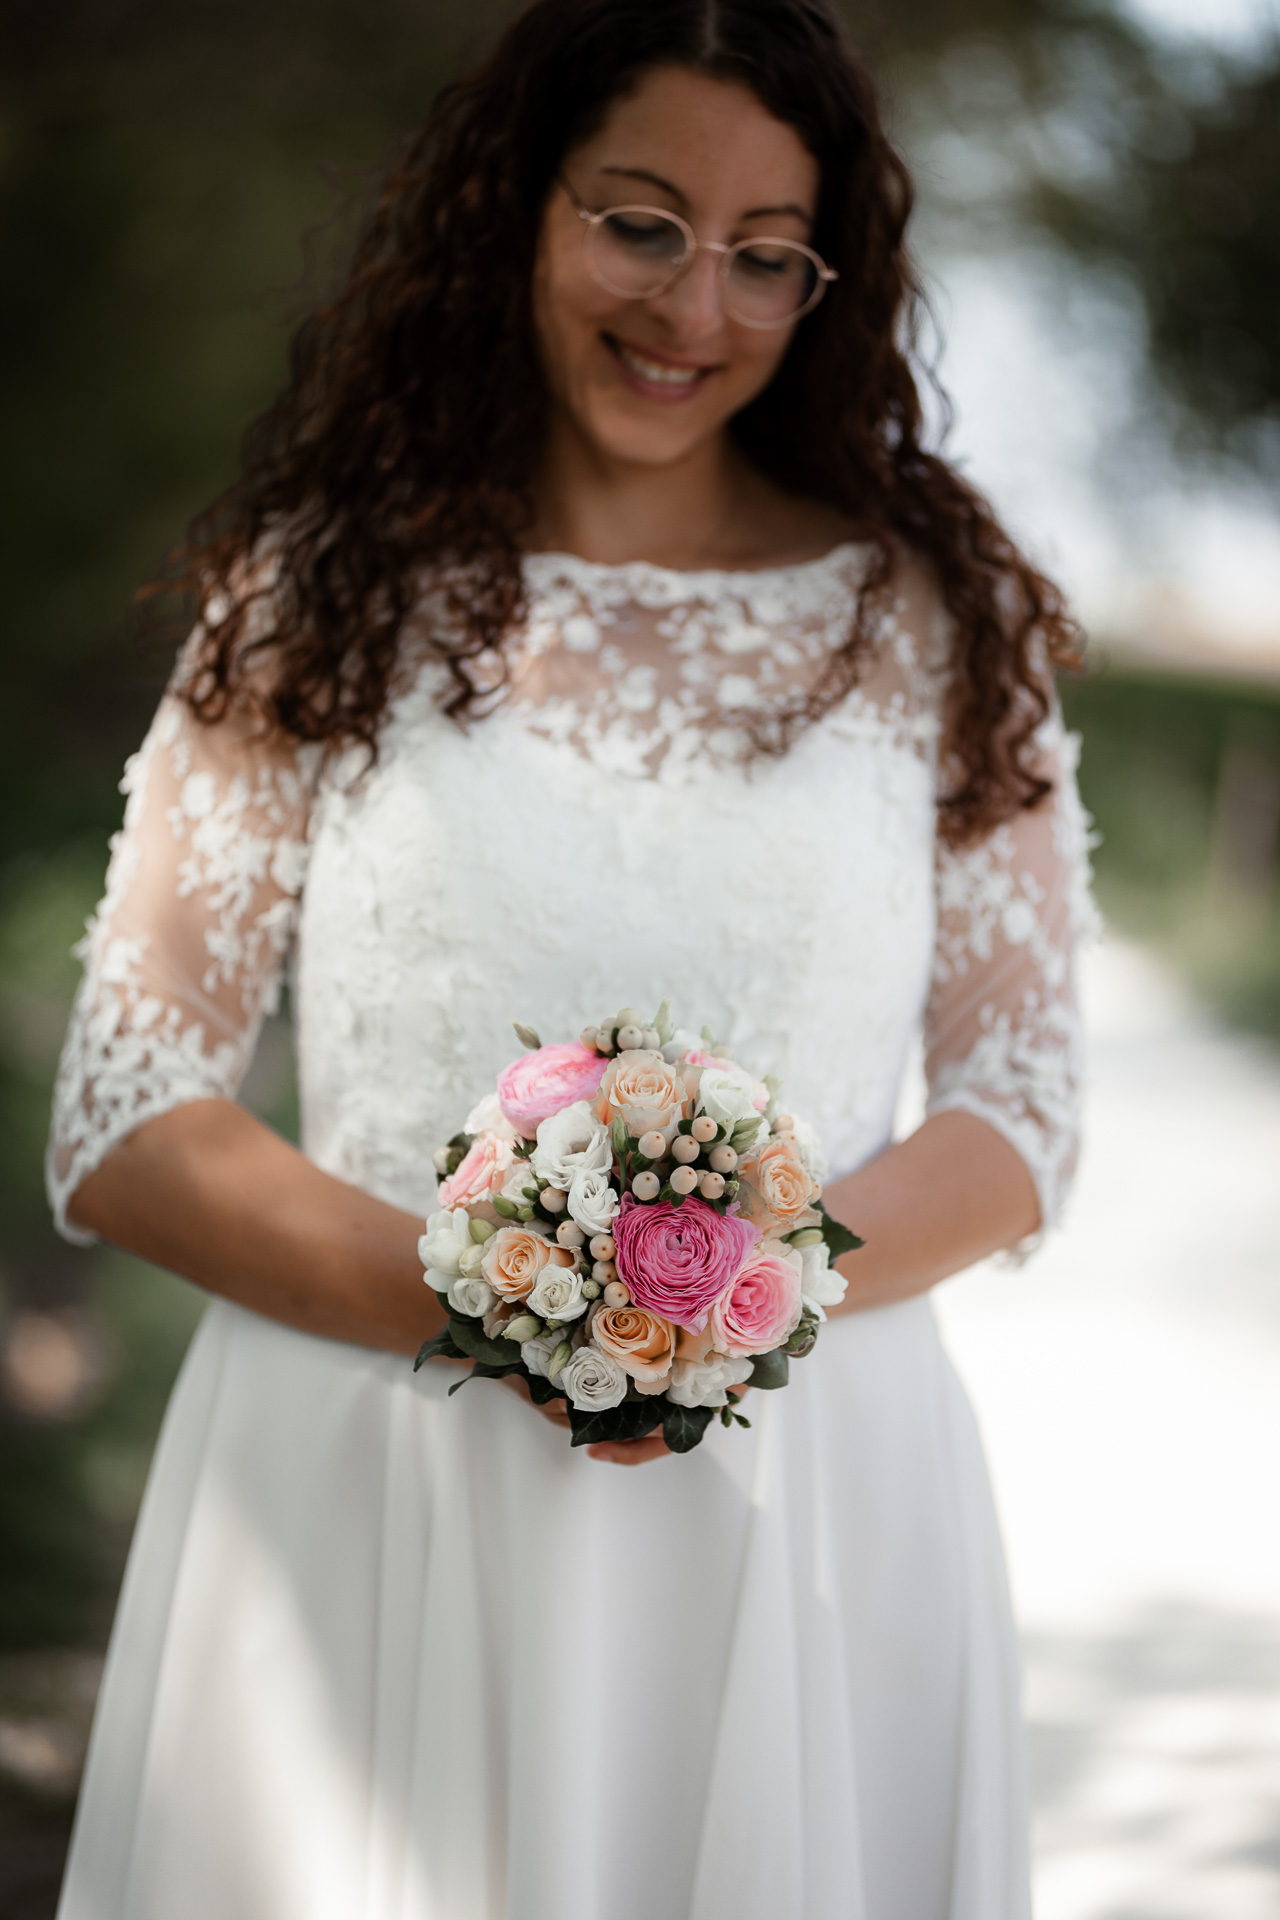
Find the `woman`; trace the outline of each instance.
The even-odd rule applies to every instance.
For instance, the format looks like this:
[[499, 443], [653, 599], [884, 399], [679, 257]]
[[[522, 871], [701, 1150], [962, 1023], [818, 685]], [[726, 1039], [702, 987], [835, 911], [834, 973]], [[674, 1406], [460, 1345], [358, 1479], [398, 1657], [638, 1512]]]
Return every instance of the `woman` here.
[[[255, 432], [239, 484], [191, 533], [184, 569], [204, 611], [140, 756], [63, 1063], [51, 1153], [52, 1192], [72, 1237], [104, 1236], [188, 1276], [214, 1295], [168, 1412], [119, 1608], [61, 1912], [64, 1920], [428, 1920], [1012, 1920], [1029, 1912], [1014, 1642], [985, 1474], [969, 1410], [939, 1347], [926, 1296], [932, 1282], [1049, 1224], [1071, 1173], [1076, 1073], [1071, 947], [1084, 918], [1083, 835], [1048, 674], [1075, 646], [1061, 603], [949, 466], [926, 451], [910, 361], [909, 183], [827, 0], [535, 0], [478, 69], [442, 97], [390, 176], [341, 298], [301, 329], [288, 389]], [[517, 1395], [478, 1387], [449, 1400], [456, 1367], [406, 1362], [440, 1321], [414, 1251], [434, 1189], [429, 1156], [512, 1052], [513, 1015], [557, 1036], [672, 992], [682, 1018], [707, 1021], [819, 1125], [834, 1173], [827, 1204], [863, 1234], [842, 1310], [790, 1387], [685, 1458], [664, 1458], [661, 1438], [581, 1452]], [[235, 1089], [292, 952], [306, 1151], [298, 1153], [234, 1103]], [[898, 1081], [923, 1021], [931, 1115], [909, 1139], [890, 1145]]]

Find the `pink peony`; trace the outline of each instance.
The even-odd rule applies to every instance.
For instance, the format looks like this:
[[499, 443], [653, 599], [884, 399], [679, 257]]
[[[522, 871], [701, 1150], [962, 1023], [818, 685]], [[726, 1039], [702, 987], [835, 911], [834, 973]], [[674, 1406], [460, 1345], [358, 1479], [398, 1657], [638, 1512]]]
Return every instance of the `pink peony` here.
[[533, 1138], [540, 1123], [565, 1108], [594, 1095], [605, 1072], [607, 1061], [578, 1041], [544, 1046], [515, 1060], [502, 1071], [497, 1082], [497, 1096], [503, 1112], [525, 1137]]
[[679, 1208], [664, 1200], [643, 1206], [627, 1194], [612, 1225], [618, 1275], [628, 1289], [633, 1303], [682, 1327], [703, 1330], [711, 1304], [724, 1294], [758, 1239], [758, 1230], [732, 1212], [722, 1216], [706, 1202], [690, 1197]]
[[779, 1346], [799, 1323], [801, 1313], [800, 1256], [757, 1253], [750, 1257], [712, 1308], [709, 1322], [716, 1350], [737, 1357], [767, 1352]]
[[493, 1133], [483, 1133], [477, 1136], [454, 1172], [443, 1181], [438, 1190], [437, 1207], [446, 1211], [479, 1203], [502, 1189], [514, 1157], [511, 1143]]

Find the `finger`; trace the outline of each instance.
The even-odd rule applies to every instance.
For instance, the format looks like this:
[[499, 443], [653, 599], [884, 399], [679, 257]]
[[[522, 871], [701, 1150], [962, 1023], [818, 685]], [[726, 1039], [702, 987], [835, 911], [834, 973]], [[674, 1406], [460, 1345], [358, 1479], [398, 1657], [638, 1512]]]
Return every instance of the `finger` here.
[[663, 1456], [670, 1451], [661, 1435], [657, 1434], [633, 1441], [595, 1443], [586, 1449], [591, 1458], [625, 1466], [635, 1466]]

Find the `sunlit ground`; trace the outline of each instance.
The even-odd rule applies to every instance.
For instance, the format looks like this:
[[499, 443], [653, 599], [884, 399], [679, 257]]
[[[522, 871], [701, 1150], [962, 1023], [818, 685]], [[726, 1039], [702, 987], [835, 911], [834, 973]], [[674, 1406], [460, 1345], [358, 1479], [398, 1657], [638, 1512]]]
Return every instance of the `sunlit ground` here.
[[984, 1269], [941, 1289], [937, 1304], [946, 1339], [972, 1392], [989, 1447], [1024, 1634], [1036, 1788], [1038, 1920], [1274, 1920], [1280, 1896], [1280, 1053], [1216, 1030], [1144, 952], [1114, 943], [1094, 955], [1086, 982], [1092, 1043], [1088, 1145], [1068, 1226], [1027, 1269]]

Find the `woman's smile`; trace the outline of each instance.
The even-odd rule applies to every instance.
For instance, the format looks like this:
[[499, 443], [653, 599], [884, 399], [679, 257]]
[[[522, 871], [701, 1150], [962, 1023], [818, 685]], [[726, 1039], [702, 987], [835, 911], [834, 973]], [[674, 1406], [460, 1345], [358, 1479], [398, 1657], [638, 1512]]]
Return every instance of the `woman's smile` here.
[[600, 337], [626, 384], [633, 390], [660, 403], [680, 402], [701, 390], [716, 369], [716, 365], [690, 361], [666, 354], [650, 347], [638, 347], [609, 332], [603, 332]]

